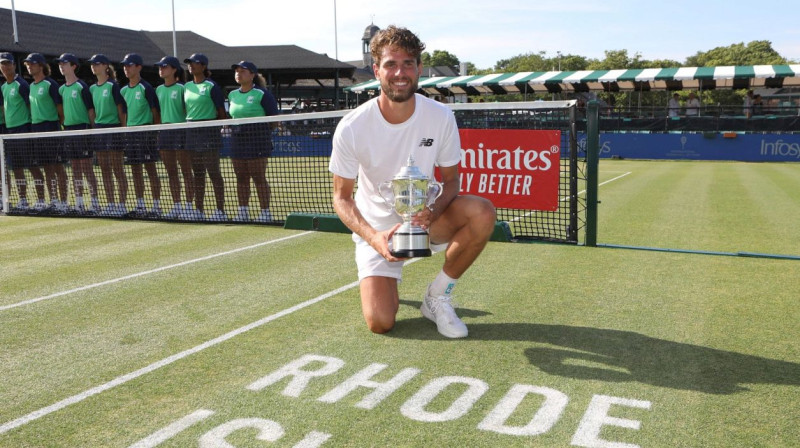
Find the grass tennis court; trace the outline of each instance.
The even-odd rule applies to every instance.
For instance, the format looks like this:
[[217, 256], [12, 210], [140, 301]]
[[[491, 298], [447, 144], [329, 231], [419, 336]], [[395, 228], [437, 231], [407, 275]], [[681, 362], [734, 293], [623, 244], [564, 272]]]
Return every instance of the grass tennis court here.
[[153, 223], [152, 222], [0, 216], [0, 447], [379, 446], [527, 447], [532, 446], [681, 447], [788, 447], [800, 440], [797, 418], [800, 413], [800, 260], [706, 255], [710, 252], [800, 255], [800, 165], [647, 161], [601, 161], [599, 243], [699, 251], [695, 253], [577, 247], [568, 245], [493, 243], [457, 287], [456, 300], [471, 336], [464, 340], [446, 340], [418, 313], [422, 291], [441, 266], [440, 255], [406, 266], [397, 329], [385, 336], [369, 334], [361, 316], [349, 235], [288, 231], [276, 227]]

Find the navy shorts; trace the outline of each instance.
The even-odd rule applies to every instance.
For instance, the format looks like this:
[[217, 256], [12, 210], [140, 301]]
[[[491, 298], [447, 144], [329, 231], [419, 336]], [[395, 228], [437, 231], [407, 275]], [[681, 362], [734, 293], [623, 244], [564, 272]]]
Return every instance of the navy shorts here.
[[[122, 141], [120, 133], [109, 133], [107, 134], [99, 134], [91, 136], [91, 145], [95, 151], [122, 151], [123, 149]], [[119, 128], [120, 124], [96, 124], [95, 129]]]
[[[63, 138], [37, 138], [30, 141], [30, 146], [34, 159], [35, 164], [41, 166], [53, 165], [65, 162], [63, 151]], [[60, 131], [60, 123], [57, 121], [48, 121], [34, 124], [31, 124], [31, 133]]]
[[153, 131], [147, 131], [143, 132], [127, 132], [124, 134], [125, 146], [125, 163], [130, 164], [137, 164], [155, 162], [159, 160], [157, 146], [157, 134]]
[[[79, 135], [81, 136], [69, 137], [64, 137], [63, 144], [64, 155], [68, 160], [81, 159], [93, 158], [93, 153], [88, 136], [89, 135]], [[64, 130], [82, 130], [89, 129], [89, 124], [78, 124], [76, 125], [64, 126]]]
[[[36, 166], [34, 157], [30, 150], [30, 140], [26, 139], [22, 140], [17, 140], [4, 140], [5, 152], [11, 169], [15, 169], [28, 168]], [[6, 134], [11, 135], [30, 133], [30, 124], [25, 124], [20, 126], [10, 128], [6, 128]]]
[[158, 150], [182, 150], [185, 148], [186, 136], [187, 133], [185, 129], [179, 129], [175, 130], [163, 130], [158, 132]]
[[221, 126], [208, 126], [210, 127], [190, 128], [186, 128], [185, 149], [198, 152], [203, 152], [215, 150], [219, 150], [221, 146]]
[[231, 159], [251, 159], [267, 157], [271, 154], [273, 147], [271, 136], [271, 128], [269, 123], [255, 123], [253, 124], [238, 125], [231, 127], [231, 140], [232, 144]]

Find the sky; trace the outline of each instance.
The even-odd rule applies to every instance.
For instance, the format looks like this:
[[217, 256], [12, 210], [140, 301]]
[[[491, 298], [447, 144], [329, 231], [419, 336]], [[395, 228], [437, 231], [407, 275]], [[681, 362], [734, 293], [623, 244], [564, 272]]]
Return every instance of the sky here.
[[[800, 61], [800, 8], [795, 0], [773, 0], [768, 3], [738, 0], [672, 0], [664, 2], [617, 0], [571, 0], [565, 1], [515, 0], [494, 1], [458, 0], [278, 0], [137, 0], [129, 2], [86, 0], [14, 0], [16, 10], [136, 30], [168, 31], [173, 29], [172, 4], [175, 10], [175, 30], [195, 32], [227, 46], [292, 44], [345, 61], [361, 60], [362, 38], [365, 28], [373, 23], [382, 29], [392, 24], [412, 29], [426, 44], [427, 51], [444, 50], [480, 69], [492, 68], [497, 61], [523, 54], [545, 52], [548, 57], [570, 54], [599, 59], [604, 59], [604, 51], [625, 49], [631, 57], [638, 52], [644, 60], [671, 59], [683, 63], [688, 56], [717, 47], [768, 39], [779, 54], [791, 60]], [[179, 57], [203, 49], [178, 49]], [[0, 6], [11, 9], [11, 0], [3, 0]]]

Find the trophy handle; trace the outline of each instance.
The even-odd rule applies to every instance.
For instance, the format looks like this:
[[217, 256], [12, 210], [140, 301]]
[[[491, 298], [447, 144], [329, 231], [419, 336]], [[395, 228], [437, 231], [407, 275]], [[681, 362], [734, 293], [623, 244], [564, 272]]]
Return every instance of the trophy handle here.
[[392, 187], [392, 181], [386, 181], [378, 185], [378, 191], [381, 197], [388, 207], [389, 206], [392, 210], [394, 207], [394, 193]]
[[442, 184], [434, 180], [430, 180], [429, 182], [427, 196], [426, 207], [433, 205], [436, 200], [440, 197], [443, 192], [443, 188]]

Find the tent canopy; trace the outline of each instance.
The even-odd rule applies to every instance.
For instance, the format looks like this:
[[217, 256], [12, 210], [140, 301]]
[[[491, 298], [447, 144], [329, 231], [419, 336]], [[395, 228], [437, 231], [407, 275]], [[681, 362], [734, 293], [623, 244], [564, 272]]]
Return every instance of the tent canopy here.
[[[775, 88], [800, 85], [800, 64], [792, 65], [766, 65], [630, 69], [502, 73], [483, 75], [447, 77], [422, 77], [419, 81], [419, 88], [431, 94], [471, 94], [492, 93], [499, 94], [525, 92], [546, 93], [600, 91], [614, 92], [620, 91], [678, 90], [693, 89], [740, 89], [760, 87]], [[380, 90], [379, 80], [372, 80], [346, 88], [348, 92], [359, 93]]]

